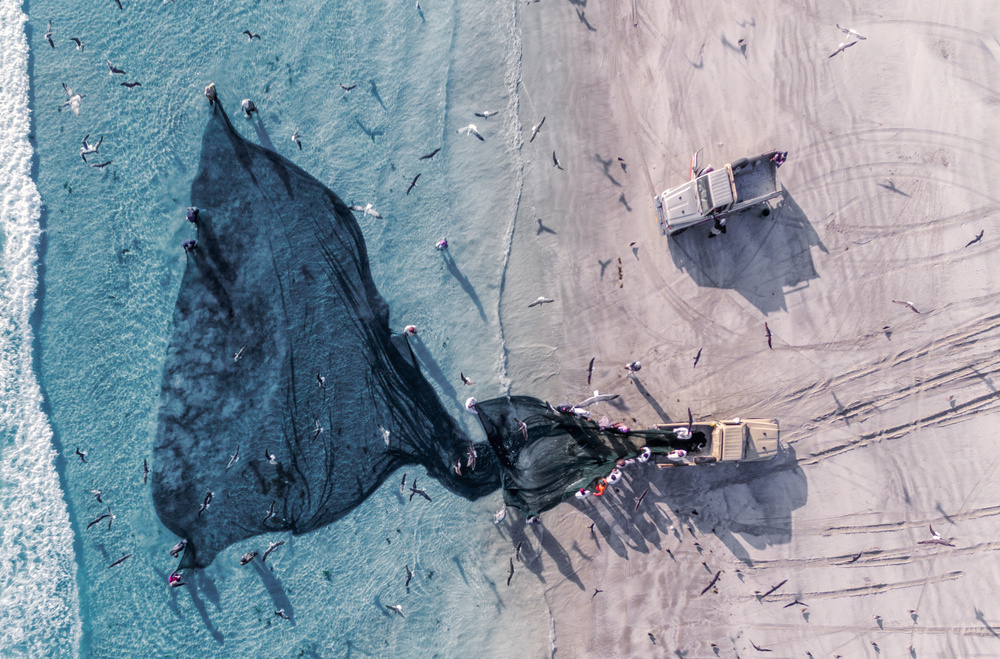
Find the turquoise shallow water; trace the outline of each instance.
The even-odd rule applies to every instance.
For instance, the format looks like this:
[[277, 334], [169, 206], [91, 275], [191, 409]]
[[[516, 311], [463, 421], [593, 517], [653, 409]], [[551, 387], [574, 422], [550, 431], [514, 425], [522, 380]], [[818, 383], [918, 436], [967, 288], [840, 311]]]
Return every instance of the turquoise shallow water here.
[[[499, 656], [547, 654], [549, 627], [537, 582], [523, 581], [519, 590], [504, 587], [510, 542], [490, 521], [500, 495], [471, 504], [422, 479], [434, 501], [406, 503], [396, 492], [399, 474], [344, 520], [304, 536], [268, 535], [233, 546], [194, 579], [197, 590], [168, 589], [164, 580], [177, 563], [166, 551], [178, 540], [158, 522], [140, 467], [153, 442], [163, 359], [184, 260], [180, 245], [190, 231], [184, 219], [208, 108], [201, 89], [212, 80], [241, 134], [292, 159], [350, 203], [373, 202], [386, 219], [361, 218], [376, 284], [389, 305], [394, 328], [418, 324], [424, 370], [445, 404], [472, 436], [482, 437], [461, 404], [469, 393], [485, 399], [502, 392], [504, 381], [496, 306], [504, 252], [521, 185], [514, 90], [519, 58], [513, 3], [427, 2], [422, 19], [410, 2], [292, 2], [137, 3], [42, 2], [30, 3], [38, 183], [45, 210], [44, 296], [39, 330], [40, 370], [76, 541], [83, 655], [112, 657], [203, 654], [209, 656]], [[239, 555], [278, 539], [287, 540], [262, 569], [238, 566]], [[104, 136], [97, 162], [113, 161], [103, 172], [87, 166], [78, 155], [81, 138]], [[104, 510], [89, 492], [96, 487], [117, 516], [112, 528], [85, 526]], [[56, 110], [65, 99], [62, 82], [84, 95], [79, 116]], [[259, 106], [263, 129], [234, 115], [245, 96]], [[447, 235], [456, 267], [447, 267], [433, 243]], [[475, 120], [487, 141], [454, 134]], [[404, 587], [403, 564], [416, 568], [409, 594]], [[387, 614], [383, 604], [402, 604], [406, 620]], [[47, 20], [53, 21], [54, 51], [42, 38]], [[294, 625], [273, 617], [276, 607], [294, 613]], [[485, 122], [472, 114], [484, 108], [501, 112]], [[125, 552], [133, 555], [122, 567], [106, 567]], [[105, 58], [128, 73], [110, 77]], [[443, 149], [431, 162], [417, 159], [438, 146]], [[289, 139], [297, 127], [302, 135], [302, 151]], [[75, 458], [76, 446], [88, 451], [88, 465]], [[123, 79], [143, 82], [131, 91], [118, 85]], [[86, 44], [81, 53], [67, 40], [73, 35]], [[409, 196], [405, 188], [418, 172], [422, 177]], [[478, 383], [462, 388], [459, 370]], [[359, 85], [350, 95], [338, 88], [341, 82]], [[243, 28], [262, 35], [248, 43]]]

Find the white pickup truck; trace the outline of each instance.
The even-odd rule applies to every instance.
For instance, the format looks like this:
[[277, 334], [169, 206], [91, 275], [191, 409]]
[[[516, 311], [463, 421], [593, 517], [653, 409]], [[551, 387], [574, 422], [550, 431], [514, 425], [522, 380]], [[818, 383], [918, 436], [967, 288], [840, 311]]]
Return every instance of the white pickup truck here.
[[654, 203], [662, 234], [667, 235], [675, 234], [699, 223], [710, 221], [718, 221], [730, 215], [768, 201], [781, 195], [782, 191], [776, 171], [785, 158], [785, 152], [773, 151], [750, 158], [744, 158], [731, 163], [718, 170], [709, 167], [699, 171], [696, 165], [697, 153], [692, 159], [690, 180], [682, 185], [669, 189], [654, 197]]

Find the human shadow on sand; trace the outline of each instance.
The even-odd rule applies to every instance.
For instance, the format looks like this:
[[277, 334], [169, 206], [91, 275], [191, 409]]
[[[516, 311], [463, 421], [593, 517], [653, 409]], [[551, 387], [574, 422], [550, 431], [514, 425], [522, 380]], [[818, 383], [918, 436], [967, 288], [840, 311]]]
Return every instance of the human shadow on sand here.
[[[803, 470], [798, 466], [794, 448], [782, 447], [777, 457], [768, 461], [709, 465], [660, 469], [650, 465], [633, 466], [621, 482], [599, 499], [593, 497], [583, 502], [573, 500], [573, 505], [593, 521], [596, 541], [600, 547], [601, 541], [623, 558], [627, 558], [629, 550], [647, 553], [651, 547], [661, 550], [693, 545], [701, 535], [714, 534], [725, 544], [735, 557], [748, 565], [752, 564], [746, 545], [759, 549], [790, 542], [792, 533], [791, 512], [805, 505], [808, 494], [808, 483]], [[636, 510], [636, 503], [646, 487], [648, 491]]]
[[803, 211], [786, 190], [782, 199], [765, 218], [761, 216], [763, 207], [756, 207], [730, 217], [727, 222], [728, 233], [709, 239], [710, 223], [695, 226], [670, 238], [669, 247], [674, 265], [689, 274], [698, 286], [734, 290], [765, 314], [786, 309], [785, 295], [790, 288], [808, 286], [809, 281], [818, 277], [810, 249], [816, 245], [826, 254], [827, 250]]

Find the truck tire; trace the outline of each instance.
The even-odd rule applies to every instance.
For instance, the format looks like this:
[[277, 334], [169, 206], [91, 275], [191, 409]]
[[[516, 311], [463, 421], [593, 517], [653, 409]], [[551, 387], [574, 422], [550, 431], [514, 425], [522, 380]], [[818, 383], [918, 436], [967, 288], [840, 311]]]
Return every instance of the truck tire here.
[[761, 218], [766, 218], [771, 214], [771, 210], [770, 207], [765, 205], [760, 214]]
[[742, 158], [733, 162], [731, 165], [733, 172], [739, 170], [749, 165], [750, 163], [748, 158]]
[[685, 227], [672, 233], [671, 236], [675, 237], [680, 235], [687, 231], [690, 227]]

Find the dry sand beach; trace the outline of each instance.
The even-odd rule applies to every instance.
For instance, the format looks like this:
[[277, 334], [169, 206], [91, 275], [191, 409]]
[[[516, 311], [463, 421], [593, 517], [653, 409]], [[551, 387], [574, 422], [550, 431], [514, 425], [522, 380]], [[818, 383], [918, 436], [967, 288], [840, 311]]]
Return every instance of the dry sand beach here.
[[[526, 535], [524, 566], [544, 580], [553, 626], [555, 656], [758, 656], [754, 643], [773, 657], [945, 657], [1000, 656], [998, 440], [1000, 317], [997, 279], [1000, 73], [1000, 12], [994, 2], [750, 3], [544, 1], [519, 5], [523, 55], [519, 105], [524, 132], [524, 180], [501, 311], [512, 390], [565, 401], [598, 389], [623, 395], [596, 411], [648, 425], [667, 419], [754, 416], [780, 419], [784, 453], [769, 463], [668, 470], [632, 469], [617, 493], [594, 503], [566, 503], [544, 515], [541, 531], [515, 523], [511, 537]], [[787, 194], [768, 219], [751, 212], [730, 221], [728, 234], [709, 241], [707, 225], [670, 239], [660, 234], [650, 197], [687, 179], [690, 154], [701, 147], [703, 163], [721, 164], [776, 148], [790, 152], [780, 174]], [[868, 38], [830, 58], [845, 37], [834, 24], [852, 27]], [[633, 384], [621, 366], [634, 358], [644, 365]], [[925, 544], [931, 525], [955, 547]], [[699, 595], [719, 569], [718, 590]], [[596, 357], [592, 388], [586, 385], [586, 366]], [[533, 143], [529, 129], [545, 115], [546, 121]], [[648, 485], [649, 493], [636, 513], [634, 499]], [[527, 308], [541, 294], [556, 302]], [[773, 333], [773, 350], [765, 342], [765, 321]], [[912, 301], [919, 314], [891, 300]]]

